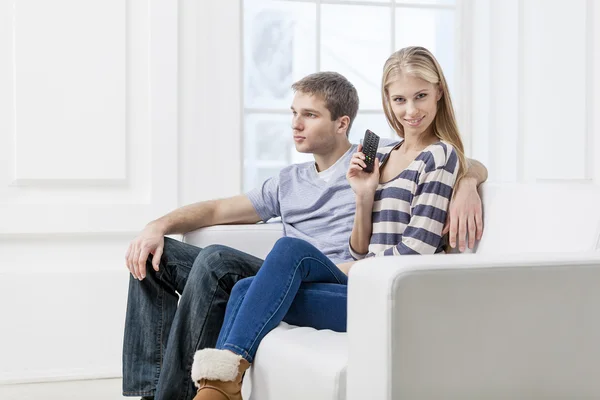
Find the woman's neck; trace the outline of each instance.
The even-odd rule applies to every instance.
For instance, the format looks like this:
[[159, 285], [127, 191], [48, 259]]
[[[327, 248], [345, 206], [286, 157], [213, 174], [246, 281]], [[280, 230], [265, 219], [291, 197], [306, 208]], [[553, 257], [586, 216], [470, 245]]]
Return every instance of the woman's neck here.
[[402, 147], [404, 152], [419, 152], [435, 142], [439, 141], [439, 137], [438, 139], [433, 132], [430, 132], [417, 135], [405, 135], [404, 142], [401, 147]]

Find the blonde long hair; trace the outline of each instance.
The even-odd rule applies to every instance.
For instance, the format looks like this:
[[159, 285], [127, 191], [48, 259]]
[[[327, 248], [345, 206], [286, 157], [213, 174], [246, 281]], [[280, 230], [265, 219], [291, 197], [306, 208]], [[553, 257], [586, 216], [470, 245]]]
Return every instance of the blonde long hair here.
[[442, 95], [437, 104], [437, 113], [432, 124], [433, 132], [438, 138], [451, 144], [457, 152], [459, 163], [458, 181], [465, 173], [467, 165], [463, 145], [458, 128], [447, 83], [441, 67], [431, 52], [425, 48], [416, 46], [401, 49], [392, 54], [385, 63], [382, 80], [382, 99], [384, 111], [389, 124], [400, 137], [404, 138], [404, 128], [393, 113], [389, 97], [389, 85], [402, 73], [409, 74], [433, 84], [441, 91]]

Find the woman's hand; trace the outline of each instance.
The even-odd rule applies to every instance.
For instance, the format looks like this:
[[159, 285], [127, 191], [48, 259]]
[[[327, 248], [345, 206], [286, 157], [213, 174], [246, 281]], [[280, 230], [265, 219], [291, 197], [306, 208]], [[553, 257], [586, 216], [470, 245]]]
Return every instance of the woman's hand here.
[[347, 179], [349, 182], [352, 189], [358, 198], [373, 198], [379, 182], [379, 160], [375, 157], [374, 165], [372, 173], [368, 173], [363, 170], [366, 167], [365, 156], [362, 152], [362, 145], [359, 145], [356, 153], [352, 156], [347, 174]]
[[341, 271], [347, 275], [348, 275], [351, 268], [356, 261], [349, 261], [351, 262], [340, 263], [342, 264], [337, 264], [337, 266]]
[[449, 238], [449, 243], [452, 248], [456, 248], [458, 234], [458, 246], [460, 252], [465, 252], [467, 245], [466, 237], [468, 232], [468, 248], [473, 249], [476, 240], [480, 240], [483, 232], [482, 203], [477, 188], [477, 183], [471, 178], [464, 178], [456, 184], [454, 196], [450, 202], [445, 225], [442, 234], [450, 233]]

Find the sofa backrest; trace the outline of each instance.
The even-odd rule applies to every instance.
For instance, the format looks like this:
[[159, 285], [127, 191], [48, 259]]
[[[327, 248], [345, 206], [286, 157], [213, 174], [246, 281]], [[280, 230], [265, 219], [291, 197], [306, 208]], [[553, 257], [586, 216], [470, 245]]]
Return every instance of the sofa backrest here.
[[576, 184], [484, 184], [481, 189], [484, 212], [484, 233], [482, 239], [475, 247], [475, 253], [482, 254], [550, 253], [565, 252], [580, 252], [598, 249], [600, 233], [600, 187], [596, 185]]
[[283, 234], [283, 225], [279, 222], [267, 223], [240, 225], [222, 225], [203, 228], [184, 235], [183, 241], [203, 248], [212, 244], [219, 244], [228, 246], [245, 252], [260, 258], [264, 259], [270, 251], [275, 243]]
[[[481, 241], [476, 244], [474, 251], [480, 254], [502, 254], [576, 252], [600, 249], [600, 187], [595, 185], [577, 184], [493, 184], [485, 183], [480, 189], [483, 203], [484, 219], [484, 234]], [[281, 222], [263, 224], [249, 225], [226, 225], [204, 228], [184, 235], [184, 241], [202, 247], [217, 243], [230, 246], [262, 258], [266, 256], [277, 239], [282, 236], [283, 231]]]

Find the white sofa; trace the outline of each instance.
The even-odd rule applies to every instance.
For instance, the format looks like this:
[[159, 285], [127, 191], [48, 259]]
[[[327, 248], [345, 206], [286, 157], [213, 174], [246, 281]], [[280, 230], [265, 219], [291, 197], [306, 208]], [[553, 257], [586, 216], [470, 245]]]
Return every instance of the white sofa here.
[[[348, 334], [282, 324], [266, 336], [259, 348], [255, 362], [245, 382], [245, 397], [255, 400], [474, 399], [575, 399], [600, 398], [600, 255], [598, 251], [600, 232], [600, 192], [599, 186], [575, 184], [521, 185], [517, 184], [487, 185], [482, 188], [485, 234], [473, 253], [430, 256], [392, 257], [364, 260], [355, 265], [349, 276]], [[280, 223], [239, 226], [219, 226], [196, 231], [185, 236], [185, 241], [203, 246], [213, 243], [225, 244], [264, 257], [282, 232]]]

